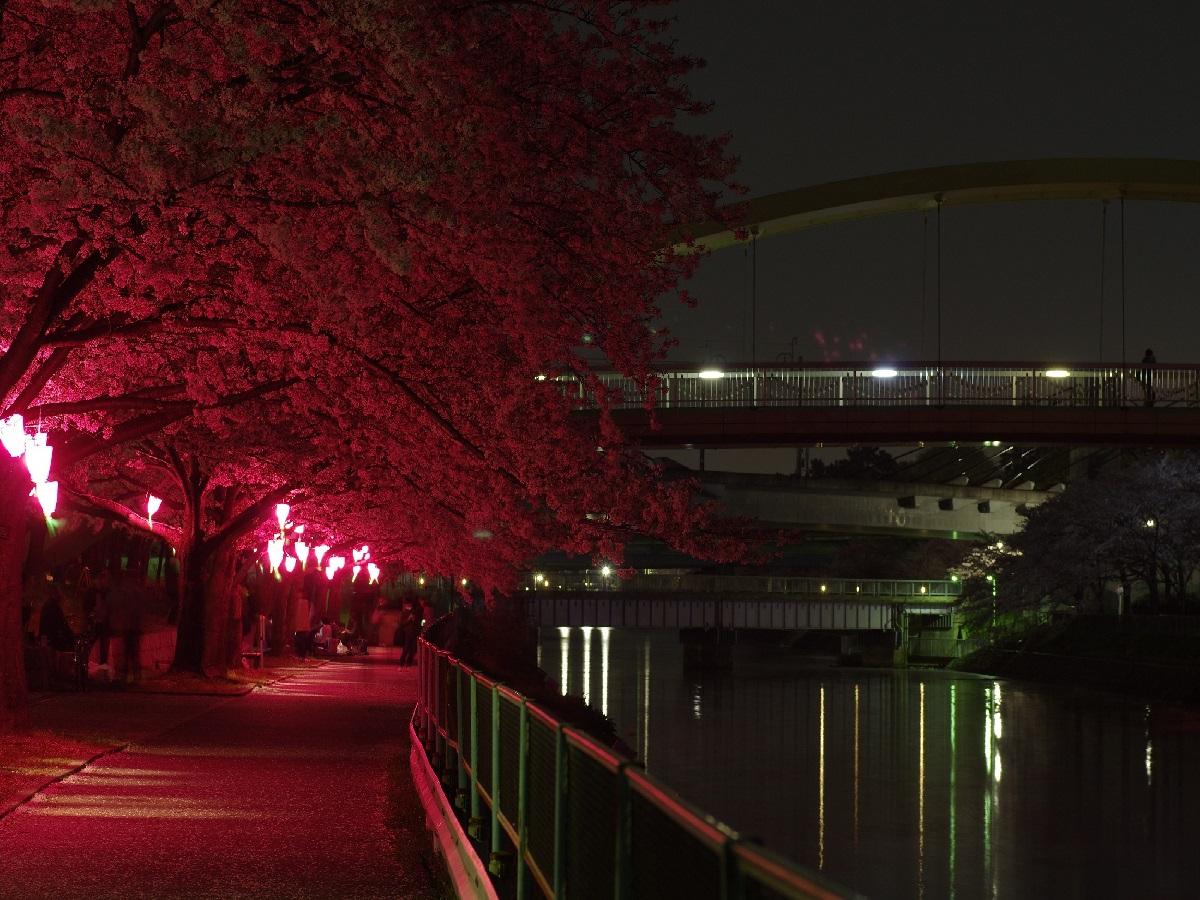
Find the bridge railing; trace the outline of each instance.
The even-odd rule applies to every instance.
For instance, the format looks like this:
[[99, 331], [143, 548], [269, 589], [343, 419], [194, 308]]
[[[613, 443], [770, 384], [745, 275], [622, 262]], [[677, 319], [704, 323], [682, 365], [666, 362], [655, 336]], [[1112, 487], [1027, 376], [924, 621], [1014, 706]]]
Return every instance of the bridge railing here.
[[473, 837], [483, 835], [482, 823], [490, 817], [490, 869], [498, 871], [508, 857], [504, 836], [512, 846], [518, 897], [636, 899], [674, 896], [716, 900], [771, 898], [839, 898], [850, 894], [825, 879], [738, 837], [735, 832], [699, 811], [637, 767], [512, 690], [474, 670], [424, 637], [419, 646], [417, 730], [434, 766], [442, 765], [443, 782], [458, 787], [456, 802], [469, 814]]
[[949, 580], [860, 579], [805, 576], [739, 575], [691, 573], [652, 573], [636, 572], [623, 578], [614, 574], [604, 576], [592, 570], [540, 573], [528, 577], [528, 590], [533, 591], [599, 591], [642, 592], [786, 594], [849, 600], [886, 598], [890, 600], [953, 601], [961, 595], [962, 583]]
[[[663, 368], [657, 372], [657, 383], [651, 390], [657, 408], [778, 407], [932, 407], [949, 406], [1115, 408], [1146, 405], [1191, 408], [1200, 407], [1200, 366], [1167, 365], [1137, 366], [1086, 365], [1057, 367], [1045, 364], [1006, 364], [944, 363], [938, 366], [924, 363], [851, 367], [822, 365], [742, 366], [705, 371], [694, 368]], [[648, 392], [637, 382], [617, 372], [596, 372], [600, 384], [620, 397], [614, 408], [641, 408]], [[574, 375], [559, 378], [564, 391], [586, 407], [595, 402]]]

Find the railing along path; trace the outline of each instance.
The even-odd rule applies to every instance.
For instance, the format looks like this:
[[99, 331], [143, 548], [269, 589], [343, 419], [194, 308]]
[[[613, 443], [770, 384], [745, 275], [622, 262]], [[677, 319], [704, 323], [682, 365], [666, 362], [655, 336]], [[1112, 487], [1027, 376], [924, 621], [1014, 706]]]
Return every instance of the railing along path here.
[[[650, 392], [657, 408], [860, 407], [927, 407], [972, 406], [1025, 408], [1040, 407], [1109, 409], [1142, 406], [1200, 409], [1200, 365], [1102, 365], [1055, 366], [1043, 363], [923, 363], [884, 365], [880, 363], [853, 367], [841, 365], [741, 365], [727, 368], [663, 367], [656, 371], [657, 383], [651, 389], [619, 373], [598, 370], [594, 375], [603, 389], [615, 393], [614, 409], [642, 408]], [[596, 403], [587, 385], [571, 374], [556, 379], [564, 393], [577, 399], [583, 408]]]
[[[500, 872], [507, 863], [510, 843], [518, 898], [534, 897], [617, 900], [686, 897], [690, 900], [752, 900], [772, 898], [838, 898], [850, 895], [827, 880], [748, 841], [696, 809], [634, 765], [529, 701], [526, 697], [482, 675], [424, 637], [419, 645], [419, 698], [414, 724], [432, 763], [456, 791], [455, 804], [470, 815], [468, 831], [477, 838], [484, 834], [485, 815], [490, 819], [490, 870]], [[440, 622], [426, 636], [436, 635]]]

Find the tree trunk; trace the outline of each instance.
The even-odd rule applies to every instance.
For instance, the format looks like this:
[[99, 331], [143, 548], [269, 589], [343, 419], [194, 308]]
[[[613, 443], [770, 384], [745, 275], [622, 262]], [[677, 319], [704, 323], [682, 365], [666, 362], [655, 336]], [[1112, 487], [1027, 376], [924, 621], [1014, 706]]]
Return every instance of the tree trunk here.
[[22, 465], [6, 456], [0, 462], [0, 734], [25, 724], [28, 716], [28, 698], [24, 664], [23, 631], [21, 624], [22, 568], [27, 542], [29, 501], [25, 495], [30, 482]]
[[206, 617], [205, 612], [206, 601], [205, 574], [207, 568], [208, 554], [200, 547], [188, 547], [180, 551], [179, 616], [177, 637], [172, 671], [203, 674]]
[[231, 549], [223, 548], [213, 554], [206, 584], [206, 600], [204, 608], [205, 626], [204, 630], [203, 669], [206, 675], [215, 676], [224, 675], [231, 665], [229, 634], [233, 611], [233, 586], [235, 570], [235, 558]]

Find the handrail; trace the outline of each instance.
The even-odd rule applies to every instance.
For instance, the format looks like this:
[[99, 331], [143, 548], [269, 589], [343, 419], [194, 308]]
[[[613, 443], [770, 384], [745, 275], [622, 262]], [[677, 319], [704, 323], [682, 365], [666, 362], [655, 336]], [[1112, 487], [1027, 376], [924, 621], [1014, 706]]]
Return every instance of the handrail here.
[[554, 594], [561, 591], [611, 592], [624, 594], [682, 592], [699, 593], [740, 593], [800, 595], [820, 599], [861, 600], [871, 598], [894, 600], [952, 600], [962, 596], [962, 582], [948, 579], [862, 579], [842, 577], [816, 576], [635, 572], [624, 577], [599, 575], [593, 570], [557, 571], [527, 576], [526, 592]]
[[[469, 816], [469, 833], [484, 838], [484, 806], [491, 816], [489, 870], [499, 875], [510, 863], [503, 836], [511, 843], [517, 897], [613, 896], [619, 900], [662, 896], [663, 883], [686, 895], [735, 900], [760, 896], [764, 888], [783, 898], [831, 900], [855, 895], [823, 878], [764, 850], [700, 811], [646, 773], [513, 690], [486, 678], [429, 640], [440, 630], [435, 624], [419, 641], [417, 730], [432, 766], [441, 767], [443, 783], [457, 786], [456, 806]], [[655, 852], [658, 839], [670, 852]]]
[[[752, 364], [705, 371], [696, 366], [660, 366], [650, 384], [617, 372], [597, 370], [590, 375], [601, 388], [613, 395], [610, 404], [613, 409], [643, 409], [649, 401], [659, 409], [752, 408], [975, 407], [1117, 409], [1142, 406], [1200, 409], [1200, 365], [1009, 363], [878, 363], [854, 364]], [[599, 404], [589, 385], [573, 374], [555, 376], [556, 387], [582, 410], [594, 408]]]

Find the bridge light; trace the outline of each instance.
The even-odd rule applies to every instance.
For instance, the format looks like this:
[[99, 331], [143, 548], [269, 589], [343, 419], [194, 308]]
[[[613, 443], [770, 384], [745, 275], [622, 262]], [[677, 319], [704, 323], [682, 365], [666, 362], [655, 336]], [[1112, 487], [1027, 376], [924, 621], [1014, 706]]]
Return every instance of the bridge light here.
[[698, 372], [698, 378], [705, 380], [716, 380], [724, 377], [725, 374], [722, 370], [714, 368], [706, 368]]
[[1071, 374], [1069, 370], [1058, 368], [1053, 369], [1049, 369], [1045, 371], [1045, 377], [1052, 378], [1058, 379], [1070, 377]]
[[534, 376], [535, 380], [540, 382], [546, 380], [547, 376], [543, 373], [539, 373]]
[[954, 583], [958, 583], [960, 579], [958, 575], [953, 573], [950, 577], [950, 581]]
[[861, 593], [861, 585], [856, 585], [855, 590], [856, 593]]
[[820, 592], [822, 592], [823, 593], [827, 591], [827, 585], [825, 584], [821, 584], [820, 587]]
[[612, 571], [610, 566], [604, 564], [600, 570], [602, 577], [606, 578], [610, 576]]
[[1155, 519], [1151, 518], [1145, 521], [1145, 526], [1148, 528], [1155, 528], [1157, 523]]
[[877, 378], [890, 378], [898, 376], [898, 371], [893, 368], [878, 368], [873, 371], [872, 375]]
[[920, 593], [923, 595], [927, 593], [927, 588], [925, 585], [921, 585], [923, 586], [920, 586]]

